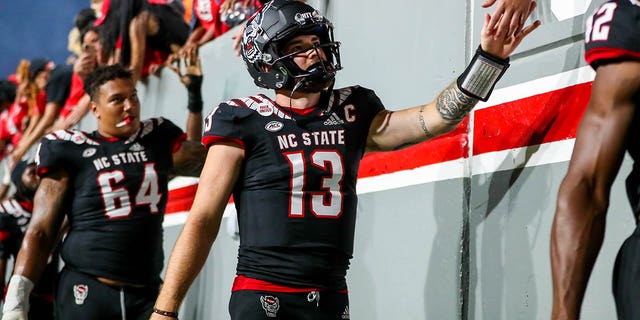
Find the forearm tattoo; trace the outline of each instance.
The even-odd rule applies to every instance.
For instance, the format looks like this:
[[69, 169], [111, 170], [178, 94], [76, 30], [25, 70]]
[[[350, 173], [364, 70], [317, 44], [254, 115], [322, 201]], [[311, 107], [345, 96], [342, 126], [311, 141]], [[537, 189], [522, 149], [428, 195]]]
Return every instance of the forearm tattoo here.
[[424, 105], [420, 107], [419, 114], [419, 119], [420, 125], [427, 139], [430, 139], [434, 137], [434, 136], [429, 130], [426, 125], [424, 118], [424, 113], [425, 105]]
[[451, 123], [458, 123], [463, 120], [466, 116], [477, 103], [478, 99], [473, 98], [466, 95], [460, 90], [455, 82], [453, 82], [437, 97], [436, 108], [444, 120]]

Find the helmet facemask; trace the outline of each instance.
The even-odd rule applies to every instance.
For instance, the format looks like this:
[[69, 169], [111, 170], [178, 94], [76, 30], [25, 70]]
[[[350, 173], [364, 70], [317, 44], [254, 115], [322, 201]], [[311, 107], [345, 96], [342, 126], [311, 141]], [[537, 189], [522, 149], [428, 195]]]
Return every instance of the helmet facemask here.
[[[320, 92], [333, 84], [337, 70], [340, 68], [338, 49], [340, 45], [334, 42], [320, 40], [320, 44], [315, 44], [313, 47], [301, 49], [281, 56], [276, 63], [281, 63], [293, 76], [293, 87], [292, 91], [311, 92]], [[294, 57], [300, 54], [306, 54], [310, 50], [314, 50], [316, 55], [320, 58], [318, 62], [308, 67], [304, 70], [295, 63]], [[283, 48], [288, 41], [278, 41], [283, 44], [279, 48]], [[335, 64], [334, 60], [339, 60]]]

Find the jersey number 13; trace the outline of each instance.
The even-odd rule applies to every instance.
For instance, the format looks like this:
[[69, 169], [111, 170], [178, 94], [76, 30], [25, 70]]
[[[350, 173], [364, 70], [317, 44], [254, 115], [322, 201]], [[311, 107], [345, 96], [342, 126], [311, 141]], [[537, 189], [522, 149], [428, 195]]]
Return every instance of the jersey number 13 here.
[[306, 175], [309, 166], [302, 151], [298, 151], [284, 154], [289, 163], [291, 172], [289, 204], [289, 217], [304, 217], [305, 199], [305, 193], [310, 194], [311, 203], [309, 207], [313, 215], [319, 218], [337, 218], [342, 214], [343, 200], [342, 188], [343, 172], [343, 162], [342, 157], [337, 151], [323, 151], [313, 151], [309, 157], [311, 164], [327, 173], [322, 176], [320, 188], [324, 191], [311, 192], [305, 191]]

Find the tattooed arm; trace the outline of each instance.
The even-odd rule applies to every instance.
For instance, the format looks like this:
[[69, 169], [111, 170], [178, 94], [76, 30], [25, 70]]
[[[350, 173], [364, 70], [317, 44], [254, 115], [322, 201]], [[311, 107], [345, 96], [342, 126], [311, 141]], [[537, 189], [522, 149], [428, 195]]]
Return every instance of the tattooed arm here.
[[69, 185], [69, 178], [66, 172], [62, 170], [58, 170], [43, 177], [34, 197], [34, 207], [32, 217], [27, 230], [15, 263], [14, 274], [21, 275], [36, 283], [44, 269], [53, 248], [57, 243], [61, 226], [64, 219], [64, 213], [62, 209]]
[[46, 175], [42, 180], [36, 192], [34, 199], [34, 207], [31, 220], [16, 259], [13, 275], [8, 285], [2, 312], [4, 319], [27, 319], [27, 314], [29, 307], [29, 296], [44, 270], [52, 249], [57, 243], [64, 214], [62, 209], [67, 193], [68, 188], [70, 187], [68, 174], [62, 170], [57, 170]]
[[463, 120], [479, 100], [468, 96], [459, 89], [456, 84], [452, 83], [430, 104], [394, 112], [386, 110], [380, 112], [374, 119], [370, 128], [367, 147], [367, 151], [386, 151], [399, 149], [428, 140], [451, 131]]

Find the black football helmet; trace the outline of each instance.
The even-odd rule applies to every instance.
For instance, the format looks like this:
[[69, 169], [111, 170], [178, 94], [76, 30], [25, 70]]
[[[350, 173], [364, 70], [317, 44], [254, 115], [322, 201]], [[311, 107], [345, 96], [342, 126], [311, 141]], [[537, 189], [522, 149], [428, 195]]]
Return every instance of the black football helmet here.
[[[249, 72], [257, 86], [270, 89], [284, 89], [317, 92], [333, 84], [336, 72], [341, 69], [339, 50], [339, 42], [334, 41], [333, 32], [333, 26], [331, 22], [310, 6], [299, 1], [289, 0], [274, 0], [265, 4], [263, 8], [250, 18], [243, 33], [241, 50], [243, 59]], [[327, 59], [311, 66], [306, 70], [302, 70], [293, 60], [293, 56], [310, 48], [283, 55], [284, 45], [291, 39], [296, 36], [310, 34], [317, 35], [321, 43], [311, 49], [318, 50], [323, 50]]]

